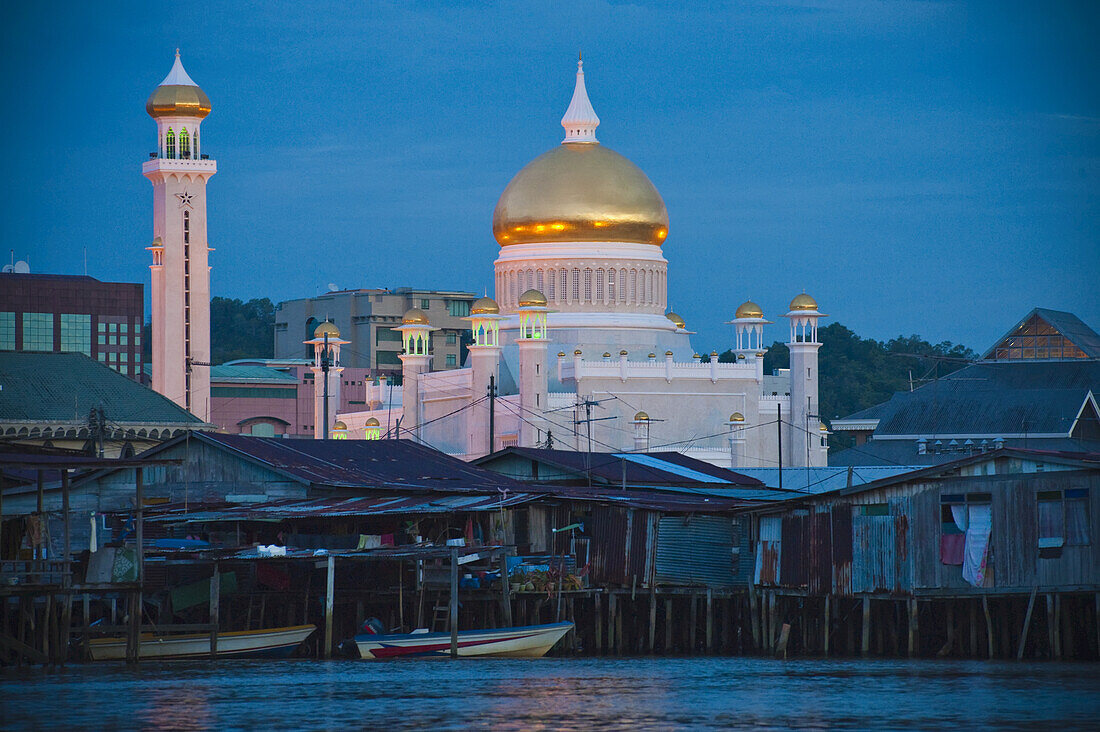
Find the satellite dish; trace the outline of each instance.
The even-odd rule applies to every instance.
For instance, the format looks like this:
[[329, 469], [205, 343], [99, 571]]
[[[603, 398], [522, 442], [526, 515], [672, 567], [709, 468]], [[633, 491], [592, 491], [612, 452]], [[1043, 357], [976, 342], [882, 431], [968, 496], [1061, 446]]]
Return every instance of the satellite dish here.
[[328, 291], [333, 292], [337, 292], [340, 288], [334, 283], [329, 283], [328, 286]]
[[22, 260], [20, 260], [15, 263], [14, 268], [14, 273], [30, 273], [29, 263]]

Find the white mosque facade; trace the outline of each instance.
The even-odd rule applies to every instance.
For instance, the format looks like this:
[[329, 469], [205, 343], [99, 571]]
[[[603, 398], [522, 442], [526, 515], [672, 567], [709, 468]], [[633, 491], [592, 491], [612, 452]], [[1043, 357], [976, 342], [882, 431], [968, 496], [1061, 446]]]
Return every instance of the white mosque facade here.
[[565, 140], [524, 167], [505, 188], [493, 216], [493, 231], [501, 250], [495, 264], [495, 296], [475, 302], [469, 320], [474, 339], [465, 368], [432, 372], [428, 315], [414, 308], [403, 317], [402, 385], [380, 383], [368, 388], [365, 411], [331, 416], [351, 439], [400, 434], [469, 460], [506, 446], [551, 447], [602, 452], [678, 451], [722, 466], [755, 467], [826, 465], [826, 434], [818, 418], [818, 305], [808, 294], [796, 295], [784, 317], [789, 320], [791, 369], [776, 376], [763, 373], [764, 329], [770, 322], [752, 301], [740, 305], [733, 319], [735, 363], [719, 363], [715, 352], [706, 363], [694, 352], [684, 320], [668, 311], [668, 263], [661, 249], [669, 231], [667, 210], [657, 190], [637, 165], [599, 143], [595, 134], [599, 121], [587, 94], [579, 61], [574, 93], [562, 122]]

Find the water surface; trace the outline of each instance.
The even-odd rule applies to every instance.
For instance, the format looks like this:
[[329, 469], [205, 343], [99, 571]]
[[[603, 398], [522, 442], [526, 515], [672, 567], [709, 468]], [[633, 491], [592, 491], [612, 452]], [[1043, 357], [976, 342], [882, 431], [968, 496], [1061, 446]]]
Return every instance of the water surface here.
[[0, 721], [5, 729], [33, 728], [324, 729], [372, 728], [397, 729], [690, 729], [745, 727], [763, 729], [973, 729], [1096, 729], [1100, 718], [1100, 669], [1096, 665], [962, 661], [773, 660], [732, 658], [545, 659], [531, 660], [494, 659], [366, 661], [243, 661], [144, 663], [136, 671], [117, 663], [74, 665], [59, 670], [9, 669], [0, 672]]

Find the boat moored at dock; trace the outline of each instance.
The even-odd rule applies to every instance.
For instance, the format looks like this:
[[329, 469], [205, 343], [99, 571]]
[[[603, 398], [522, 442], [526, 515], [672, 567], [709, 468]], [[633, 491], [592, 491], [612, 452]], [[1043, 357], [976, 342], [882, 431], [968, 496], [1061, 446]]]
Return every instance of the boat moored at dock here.
[[[544, 656], [574, 625], [571, 621], [547, 624], [482, 630], [467, 630], [458, 632], [457, 653], [459, 657], [491, 657], [536, 658]], [[445, 657], [451, 654], [451, 634], [446, 632], [416, 632], [405, 634], [377, 634], [363, 633], [356, 636], [354, 640], [362, 659], [379, 659], [405, 657]]]

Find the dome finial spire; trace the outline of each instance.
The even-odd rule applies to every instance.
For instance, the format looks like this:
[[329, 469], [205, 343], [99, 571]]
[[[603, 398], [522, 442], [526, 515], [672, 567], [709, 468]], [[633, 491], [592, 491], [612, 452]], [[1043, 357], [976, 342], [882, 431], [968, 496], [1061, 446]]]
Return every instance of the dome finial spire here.
[[582, 142], [597, 143], [595, 131], [600, 121], [593, 108], [587, 94], [585, 85], [583, 67], [583, 60], [579, 52], [578, 60], [575, 89], [570, 103], [561, 121], [566, 133], [563, 143]]
[[180, 49], [178, 46], [175, 50], [175, 57], [178, 58], [180, 57]]

